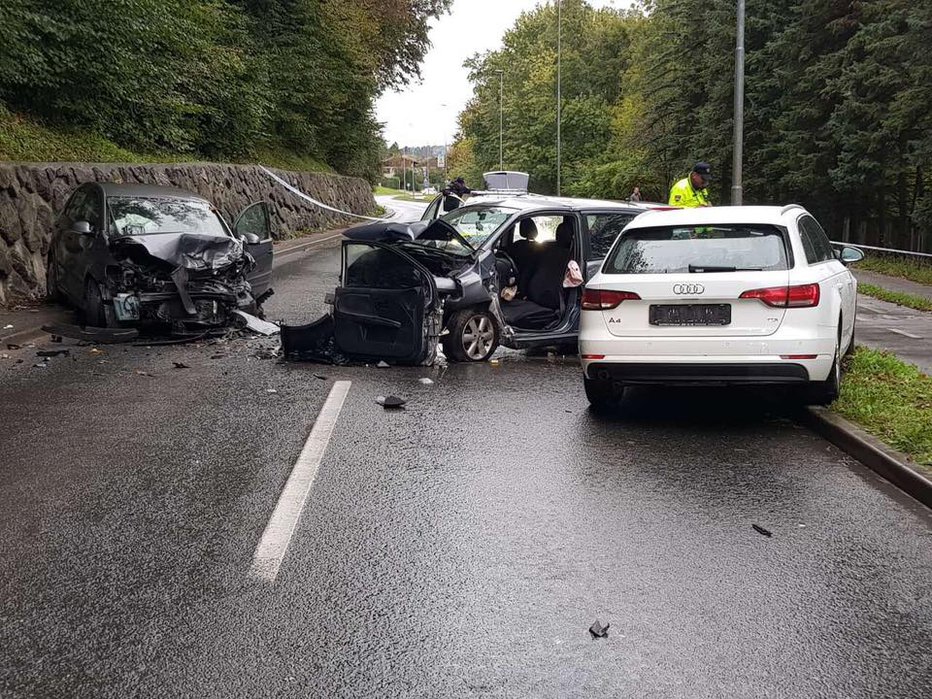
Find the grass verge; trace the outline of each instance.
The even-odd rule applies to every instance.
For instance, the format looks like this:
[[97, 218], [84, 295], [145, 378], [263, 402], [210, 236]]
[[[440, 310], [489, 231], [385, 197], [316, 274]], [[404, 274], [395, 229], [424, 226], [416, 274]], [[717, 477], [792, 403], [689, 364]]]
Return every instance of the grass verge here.
[[[48, 126], [23, 116], [10, 113], [0, 105], [0, 161], [27, 162], [75, 162], [140, 164], [153, 163], [204, 162], [191, 154], [161, 152], [141, 153], [124, 148], [99, 135], [80, 130]], [[334, 172], [328, 165], [308, 155], [294, 153], [282, 148], [267, 145], [258, 148], [251, 158], [234, 159], [229, 161], [210, 161], [240, 164], [253, 164], [258, 163], [293, 171]]]
[[932, 474], [932, 378], [924, 374], [916, 367], [904, 362], [891, 353], [858, 347], [854, 354], [848, 358], [840, 398], [831, 406], [834, 411], [857, 424], [890, 446], [906, 454], [922, 467], [927, 476]]
[[906, 307], [922, 311], [932, 311], [932, 301], [923, 297], [908, 293], [892, 291], [870, 284], [858, 283], [858, 292], [885, 301], [891, 302]]
[[915, 282], [932, 285], [932, 264], [927, 264], [890, 257], [871, 254], [857, 264], [857, 268], [907, 279]]

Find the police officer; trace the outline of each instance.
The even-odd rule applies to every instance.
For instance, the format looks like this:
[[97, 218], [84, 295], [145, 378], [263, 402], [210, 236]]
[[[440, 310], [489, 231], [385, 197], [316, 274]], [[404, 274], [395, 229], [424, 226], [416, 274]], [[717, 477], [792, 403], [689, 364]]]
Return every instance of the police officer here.
[[464, 197], [471, 194], [471, 190], [466, 184], [463, 177], [456, 177], [442, 192], [444, 199], [444, 210], [448, 212], [458, 208], [462, 203]]
[[707, 189], [708, 185], [711, 180], [711, 168], [709, 164], [704, 162], [697, 162], [689, 176], [674, 184], [670, 192], [669, 205], [678, 207], [691, 208], [712, 206]]

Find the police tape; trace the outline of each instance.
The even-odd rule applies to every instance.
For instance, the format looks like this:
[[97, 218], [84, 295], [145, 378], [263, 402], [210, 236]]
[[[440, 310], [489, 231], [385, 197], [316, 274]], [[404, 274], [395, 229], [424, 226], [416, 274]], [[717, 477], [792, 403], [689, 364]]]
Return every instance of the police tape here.
[[371, 217], [358, 214], [342, 210], [328, 205], [313, 198], [301, 191], [291, 185], [283, 179], [260, 164], [259, 168], [275, 181], [295, 195], [309, 202], [314, 205], [327, 210], [344, 215], [371, 221], [383, 222], [390, 221], [391, 219]]

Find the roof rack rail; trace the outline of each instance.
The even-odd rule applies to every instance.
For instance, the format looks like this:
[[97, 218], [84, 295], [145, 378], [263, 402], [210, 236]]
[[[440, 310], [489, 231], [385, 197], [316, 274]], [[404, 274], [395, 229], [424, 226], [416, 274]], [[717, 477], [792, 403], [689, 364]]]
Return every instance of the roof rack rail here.
[[805, 208], [800, 204], [793, 203], [786, 205], [781, 209], [781, 213], [787, 213], [794, 209], [801, 208]]

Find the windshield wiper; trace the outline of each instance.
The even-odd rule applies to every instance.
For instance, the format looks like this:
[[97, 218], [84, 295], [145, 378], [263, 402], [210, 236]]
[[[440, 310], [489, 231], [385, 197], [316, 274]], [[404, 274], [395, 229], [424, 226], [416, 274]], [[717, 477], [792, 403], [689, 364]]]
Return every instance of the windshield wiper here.
[[763, 268], [749, 268], [751, 267], [740, 268], [732, 266], [699, 265], [698, 265], [689, 264], [688, 269], [689, 273], [707, 273], [724, 272], [747, 271], [761, 271]]

